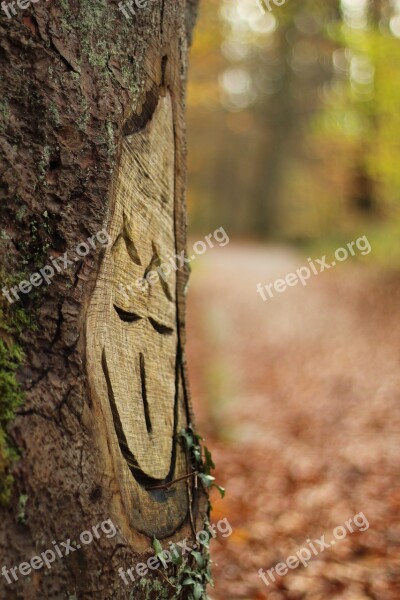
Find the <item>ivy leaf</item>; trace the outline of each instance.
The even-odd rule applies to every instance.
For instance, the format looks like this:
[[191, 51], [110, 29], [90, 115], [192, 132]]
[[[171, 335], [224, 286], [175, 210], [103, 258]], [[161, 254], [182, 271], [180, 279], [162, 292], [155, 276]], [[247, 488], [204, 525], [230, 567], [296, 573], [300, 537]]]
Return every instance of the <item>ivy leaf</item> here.
[[[183, 557], [181, 553], [179, 547], [178, 549], [176, 545], [174, 545], [174, 549], [173, 552], [171, 552], [172, 559], [172, 563], [175, 565], [181, 565], [183, 561]], [[178, 556], [176, 555], [175, 550], [177, 550], [178, 554]]]
[[205, 459], [205, 463], [206, 471], [208, 474], [211, 470], [216, 468], [212, 458], [211, 452], [209, 451], [207, 447], [204, 447]]
[[203, 587], [200, 583], [196, 583], [194, 586], [193, 593], [194, 599], [196, 600], [200, 600], [202, 599], [204, 590]]
[[221, 496], [221, 498], [224, 498], [226, 493], [226, 489], [216, 484], [212, 484], [214, 485], [211, 487], [215, 487], [219, 492]]
[[214, 484], [215, 478], [212, 476], [208, 474], [203, 473], [199, 473], [199, 477], [205, 486], [205, 487], [209, 488], [216, 484]]
[[188, 574], [188, 572], [191, 572], [186, 569], [188, 561], [187, 559], [182, 557], [182, 561], [178, 568], [177, 577], [179, 581], [180, 581], [185, 574]]
[[192, 555], [195, 559], [197, 563], [200, 568], [203, 568], [205, 563], [203, 555], [199, 552], [195, 551], [192, 551]]
[[207, 582], [213, 587], [214, 587], [214, 583], [211, 572], [210, 568], [208, 567], [205, 573], [205, 577]]
[[153, 548], [157, 557], [158, 556], [163, 552], [163, 549], [160, 542], [157, 538], [154, 537], [153, 540]]
[[193, 451], [193, 454], [195, 459], [198, 464], [201, 464], [201, 452], [200, 447], [196, 446]]
[[194, 445], [193, 436], [188, 433], [185, 429], [182, 429], [179, 434], [180, 437], [183, 438], [187, 449], [190, 450], [193, 446]]

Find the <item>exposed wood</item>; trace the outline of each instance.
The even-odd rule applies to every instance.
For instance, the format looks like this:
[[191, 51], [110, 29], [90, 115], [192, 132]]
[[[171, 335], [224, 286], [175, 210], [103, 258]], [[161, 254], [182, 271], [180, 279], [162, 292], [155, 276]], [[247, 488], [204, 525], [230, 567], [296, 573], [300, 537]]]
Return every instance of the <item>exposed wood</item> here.
[[148, 488], [182, 477], [187, 472], [186, 459], [178, 437], [179, 430], [187, 426], [185, 403], [181, 380], [181, 367], [178, 349], [176, 291], [176, 271], [169, 259], [175, 263], [174, 190], [175, 156], [171, 97], [168, 92], [159, 102], [154, 114], [145, 129], [124, 139], [119, 164], [116, 170], [111, 203], [113, 213], [110, 225], [110, 244], [106, 252], [88, 313], [87, 334], [88, 371], [102, 452], [112, 452], [111, 462], [132, 526], [148, 534], [163, 537], [174, 532], [185, 518], [187, 511], [187, 494], [185, 482], [178, 482], [165, 491], [149, 491]]

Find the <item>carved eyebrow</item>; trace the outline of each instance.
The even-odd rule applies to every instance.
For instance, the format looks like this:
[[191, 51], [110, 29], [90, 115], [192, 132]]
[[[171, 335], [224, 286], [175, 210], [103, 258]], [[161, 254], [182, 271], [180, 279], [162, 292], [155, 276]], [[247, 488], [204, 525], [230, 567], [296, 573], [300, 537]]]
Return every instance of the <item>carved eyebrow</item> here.
[[136, 247], [129, 234], [129, 233], [127, 224], [128, 220], [124, 211], [123, 216], [123, 236], [127, 249], [129, 255], [133, 262], [140, 266], [142, 265], [137, 248]]
[[[127, 252], [132, 261], [137, 265], [142, 266], [138, 251], [134, 243], [129, 236], [127, 225], [127, 218], [124, 212], [123, 219], [124, 224], [122, 233], [119, 234], [113, 246], [112, 251], [115, 248], [122, 238], [124, 240]], [[149, 263], [144, 272], [143, 277], [145, 279], [150, 271], [157, 270], [162, 264], [159, 252], [154, 242], [152, 242], [152, 256]], [[158, 272], [159, 276], [159, 280], [163, 291], [166, 297], [170, 302], [174, 301], [168, 284], [164, 277]]]
[[[146, 269], [143, 277], [146, 278], [149, 272], [156, 269], [160, 267], [162, 263], [160, 257], [158, 250], [154, 242], [152, 242], [152, 246], [153, 254], [149, 264]], [[170, 302], [174, 302], [168, 285], [164, 278], [159, 274], [159, 280], [165, 295]]]
[[126, 214], [124, 212], [123, 217], [123, 228], [122, 233], [119, 234], [114, 244], [113, 249], [117, 245], [121, 238], [124, 240], [127, 252], [132, 261], [137, 265], [142, 266], [138, 251], [134, 243], [131, 239], [128, 231], [127, 220]]
[[142, 265], [138, 252], [135, 245], [130, 239], [124, 231], [123, 238], [125, 242], [127, 251], [130, 257], [134, 263], [140, 266]]

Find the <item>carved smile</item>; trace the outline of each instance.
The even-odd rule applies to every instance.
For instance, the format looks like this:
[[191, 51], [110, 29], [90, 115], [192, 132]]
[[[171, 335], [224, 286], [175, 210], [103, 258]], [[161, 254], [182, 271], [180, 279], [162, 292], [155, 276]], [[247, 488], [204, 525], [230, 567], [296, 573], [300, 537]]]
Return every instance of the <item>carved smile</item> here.
[[[154, 478], [144, 473], [129, 446], [124, 430], [117, 406], [111, 381], [106, 356], [105, 349], [103, 349], [102, 356], [102, 367], [107, 386], [108, 394], [113, 420], [115, 431], [117, 437], [120, 450], [135, 480], [146, 489], [166, 484], [172, 481], [175, 469], [176, 449], [176, 439], [173, 440], [170, 468], [167, 478], [161, 479]], [[140, 361], [141, 383], [144, 414], [148, 434], [152, 435], [152, 427], [148, 402], [147, 397], [144, 355], [140, 354]], [[176, 387], [174, 413], [174, 433], [176, 429], [178, 398], [177, 389], [178, 391], [177, 379], [176, 380]], [[178, 376], [178, 362], [176, 368], [176, 379]], [[161, 495], [158, 493], [154, 492], [155, 497]]]

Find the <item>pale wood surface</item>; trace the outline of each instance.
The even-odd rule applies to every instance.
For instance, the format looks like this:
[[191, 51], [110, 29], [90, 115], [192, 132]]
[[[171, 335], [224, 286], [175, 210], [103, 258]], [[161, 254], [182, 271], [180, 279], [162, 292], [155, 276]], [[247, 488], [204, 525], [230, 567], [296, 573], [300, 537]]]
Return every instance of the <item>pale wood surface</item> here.
[[[120, 160], [113, 186], [110, 232], [111, 242], [105, 253], [100, 273], [88, 312], [87, 329], [87, 350], [89, 378], [98, 425], [101, 447], [106, 456], [106, 463], [113, 473], [107, 473], [115, 479], [132, 526], [145, 533], [163, 536], [173, 533], [185, 518], [188, 508], [186, 485], [184, 481], [170, 486], [168, 490], [148, 491], [150, 487], [187, 474], [186, 458], [176, 438], [177, 431], [187, 425], [178, 352], [176, 285], [176, 272], [169, 261], [169, 273], [163, 278], [155, 269], [175, 255], [174, 208], [175, 154], [171, 98], [168, 94], [160, 99], [154, 114], [145, 129], [124, 139]], [[155, 271], [150, 283], [145, 284], [143, 277]]]

